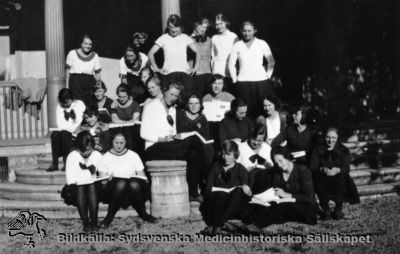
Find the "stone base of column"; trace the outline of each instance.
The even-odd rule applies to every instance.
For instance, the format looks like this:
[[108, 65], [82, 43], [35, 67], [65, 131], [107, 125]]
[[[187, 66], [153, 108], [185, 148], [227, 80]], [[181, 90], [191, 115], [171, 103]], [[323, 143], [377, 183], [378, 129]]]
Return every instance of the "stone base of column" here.
[[160, 160], [158, 161], [147, 161], [146, 166], [151, 178], [151, 204], [150, 208], [151, 214], [156, 217], [167, 218], [181, 217], [190, 215], [190, 207], [188, 189], [186, 178], [186, 161], [166, 161]]

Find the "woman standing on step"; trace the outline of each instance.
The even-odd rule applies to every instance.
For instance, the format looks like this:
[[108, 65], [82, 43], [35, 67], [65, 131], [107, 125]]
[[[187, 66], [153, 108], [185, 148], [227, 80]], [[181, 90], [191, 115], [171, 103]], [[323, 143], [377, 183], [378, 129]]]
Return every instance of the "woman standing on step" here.
[[81, 42], [81, 48], [72, 50], [68, 54], [66, 60], [66, 79], [67, 85], [71, 90], [73, 94], [74, 98], [81, 100], [87, 105], [89, 104], [92, 97], [92, 91], [95, 85], [101, 81], [100, 73], [101, 69], [99, 58], [96, 52], [93, 51], [93, 38], [87, 34], [83, 34]]
[[143, 164], [138, 154], [126, 148], [126, 135], [120, 130], [115, 132], [112, 139], [112, 148], [103, 157], [100, 163], [99, 171], [101, 176], [108, 176], [112, 177], [111, 181], [107, 183], [103, 196], [104, 202], [109, 204], [107, 215], [101, 224], [102, 227], [107, 228], [113, 220], [117, 212], [121, 207], [126, 209], [131, 205], [135, 208], [140, 218], [151, 223], [157, 222], [157, 219], [150, 215], [146, 212], [145, 203], [149, 195], [149, 186], [147, 178], [145, 175]]
[[[95, 150], [94, 151], [95, 141], [91, 134], [87, 131], [79, 133], [76, 140], [76, 149], [69, 154], [66, 161], [66, 177], [67, 185], [76, 185], [76, 201], [75, 205], [77, 206], [79, 214], [83, 224], [83, 231], [87, 232], [94, 231], [98, 229], [97, 221], [98, 217], [98, 196], [95, 184], [95, 182], [98, 165], [102, 157], [101, 153]], [[89, 217], [88, 214], [88, 209], [89, 211]]]
[[[350, 168], [350, 152], [346, 147], [338, 142], [338, 130], [332, 127], [327, 129], [325, 136], [325, 143], [317, 146], [313, 151], [311, 157], [311, 169], [313, 173], [315, 189], [317, 195], [322, 209], [321, 214], [321, 219], [340, 219], [344, 217], [342, 210], [342, 205], [345, 200], [349, 201], [353, 203], [359, 203], [359, 197], [357, 189], [352, 179], [349, 174]], [[333, 201], [335, 203], [335, 207], [332, 212], [329, 206], [329, 201]]]

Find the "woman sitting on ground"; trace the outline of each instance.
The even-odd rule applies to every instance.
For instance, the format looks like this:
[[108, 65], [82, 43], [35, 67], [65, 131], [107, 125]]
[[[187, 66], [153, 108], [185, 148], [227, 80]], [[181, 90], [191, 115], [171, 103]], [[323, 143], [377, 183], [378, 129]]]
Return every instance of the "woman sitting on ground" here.
[[113, 220], [117, 212], [121, 207], [125, 209], [131, 205], [135, 208], [140, 218], [151, 223], [155, 223], [157, 220], [146, 212], [145, 203], [149, 195], [149, 184], [146, 176], [145, 175], [143, 163], [138, 155], [126, 147], [126, 135], [120, 130], [115, 132], [112, 139], [112, 148], [103, 157], [99, 166], [100, 176], [108, 176], [112, 177], [111, 181], [107, 183], [105, 190], [103, 203], [104, 202], [109, 204], [107, 216], [104, 219], [101, 224], [102, 227], [107, 228]]
[[[69, 154], [66, 161], [66, 175], [67, 185], [76, 185], [76, 197], [71, 197], [77, 199], [71, 204], [77, 206], [79, 214], [83, 224], [83, 231], [87, 232], [90, 231], [94, 231], [98, 229], [97, 221], [98, 217], [98, 196], [95, 184], [96, 174], [100, 160], [101, 160], [102, 156], [98, 151], [94, 150], [95, 141], [89, 132], [85, 131], [79, 133], [76, 140], [76, 149]], [[89, 210], [89, 216], [87, 215]]]
[[270, 207], [259, 205], [254, 205], [253, 219], [253, 223], [246, 228], [251, 231], [257, 231], [272, 224], [282, 224], [286, 222], [297, 222], [309, 224], [316, 224], [317, 210], [311, 172], [307, 167], [293, 163], [293, 158], [289, 149], [279, 147], [272, 151], [272, 156], [275, 163], [281, 172], [275, 172], [272, 178], [272, 186], [274, 189], [275, 195], [282, 199], [286, 199], [287, 202], [276, 203], [272, 202]]
[[[222, 162], [216, 162], [213, 166], [209, 175], [206, 188], [206, 196], [205, 201], [200, 208], [204, 220], [207, 226], [201, 233], [208, 235], [213, 235], [221, 233], [223, 225], [230, 219], [237, 216], [241, 217], [241, 207], [250, 200], [252, 194], [248, 184], [248, 172], [242, 165], [235, 162], [239, 155], [238, 145], [232, 141], [224, 141], [222, 144]], [[226, 192], [222, 190], [233, 189]], [[214, 188], [223, 188], [219, 190]]]
[[269, 95], [263, 100], [263, 104], [264, 114], [257, 118], [256, 123], [263, 124], [266, 126], [267, 130], [266, 140], [269, 145], [271, 145], [273, 139], [277, 136], [286, 128], [287, 124], [287, 118], [286, 114], [279, 110], [281, 106], [280, 100], [274, 95]]
[[[359, 197], [357, 189], [352, 179], [349, 174], [350, 168], [350, 152], [346, 147], [338, 142], [338, 130], [335, 128], [328, 128], [325, 135], [325, 144], [318, 145], [313, 151], [311, 157], [311, 169], [313, 173], [316, 194], [318, 195], [319, 200], [322, 210], [321, 215], [321, 219], [327, 219], [331, 218], [336, 219], [340, 219], [344, 217], [342, 210], [342, 206], [343, 202], [348, 200], [352, 203], [359, 203]], [[334, 210], [329, 207], [330, 201], [334, 201]]]
[[260, 193], [264, 191], [270, 187], [271, 175], [271, 170], [269, 170], [273, 165], [271, 158], [271, 147], [264, 142], [265, 138], [266, 131], [265, 126], [260, 124], [255, 126], [248, 140], [239, 144], [239, 150], [240, 154], [237, 162], [242, 164], [249, 172], [249, 185], [252, 190], [254, 194]]
[[94, 149], [102, 153], [104, 153], [110, 149], [111, 142], [110, 139], [109, 129], [108, 125], [103, 123], [104, 122], [99, 121], [99, 113], [96, 106], [89, 106], [84, 113], [84, 122], [77, 131], [77, 134], [83, 131], [87, 131], [93, 136], [95, 141], [95, 145]]

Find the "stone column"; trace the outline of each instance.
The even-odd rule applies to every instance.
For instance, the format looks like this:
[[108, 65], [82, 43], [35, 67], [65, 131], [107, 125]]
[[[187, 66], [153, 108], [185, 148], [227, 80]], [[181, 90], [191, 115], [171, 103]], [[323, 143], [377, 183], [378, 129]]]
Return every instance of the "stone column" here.
[[57, 99], [58, 93], [61, 89], [65, 87], [65, 60], [64, 37], [63, 10], [63, 0], [45, 0], [45, 38], [46, 60], [47, 86], [48, 114], [48, 127], [56, 127], [56, 113], [55, 109], [58, 103]]
[[167, 20], [169, 16], [169, 15], [174, 14], [180, 15], [180, 0], [161, 0], [161, 4], [162, 22], [162, 31], [164, 31], [167, 26]]
[[151, 177], [151, 207], [150, 205], [151, 214], [156, 217], [169, 218], [187, 216], [190, 214], [190, 207], [188, 189], [188, 185], [186, 179], [186, 161], [159, 161], [148, 161], [146, 164], [148, 171]]

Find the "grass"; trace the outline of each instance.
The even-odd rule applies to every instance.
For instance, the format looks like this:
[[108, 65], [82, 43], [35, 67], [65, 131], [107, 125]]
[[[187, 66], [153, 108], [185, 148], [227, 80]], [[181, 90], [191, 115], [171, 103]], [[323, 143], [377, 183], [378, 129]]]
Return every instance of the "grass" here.
[[[48, 235], [42, 239], [35, 235], [33, 239], [37, 245], [32, 249], [24, 245], [25, 237], [20, 236], [9, 237], [7, 225], [9, 218], [0, 218], [1, 225], [0, 230], [0, 253], [131, 253], [265, 253], [349, 253], [399, 253], [400, 245], [400, 202], [399, 197], [383, 197], [385, 198], [364, 201], [360, 204], [350, 206], [345, 204], [344, 211], [347, 217], [340, 221], [319, 221], [317, 225], [312, 226], [295, 223], [288, 223], [281, 225], [273, 225], [266, 230], [270, 240], [273, 236], [305, 236], [309, 234], [337, 234], [360, 235], [370, 235], [373, 242], [353, 245], [346, 243], [310, 243], [305, 241], [297, 242], [270, 243], [248, 242], [233, 243], [187, 242], [131, 242], [127, 243], [122, 241], [106, 242], [59, 242], [58, 233], [79, 233], [82, 227], [80, 221], [76, 219], [56, 219], [48, 220], [42, 224]], [[136, 234], [168, 235], [190, 235], [193, 239], [197, 233], [206, 226], [199, 215], [175, 219], [162, 219], [158, 224], [149, 224], [136, 217], [130, 217], [122, 219], [117, 218], [109, 229], [100, 231], [101, 236], [109, 235], [118, 239]], [[190, 240], [184, 237], [180, 240]]]

